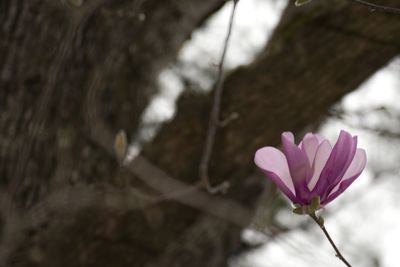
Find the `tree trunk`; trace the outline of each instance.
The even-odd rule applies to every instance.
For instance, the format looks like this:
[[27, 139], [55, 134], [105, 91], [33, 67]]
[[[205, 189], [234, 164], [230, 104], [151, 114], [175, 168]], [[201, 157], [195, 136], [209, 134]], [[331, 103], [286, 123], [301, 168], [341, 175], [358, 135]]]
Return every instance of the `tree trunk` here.
[[[203, 21], [223, 4], [223, 0], [161, 1], [110, 1], [106, 0], [72, 1], [9, 0], [0, 2], [1, 33], [0, 38], [0, 135], [1, 146], [0, 159], [0, 176], [5, 198], [22, 209], [32, 209], [51, 192], [60, 191], [72, 185], [89, 184], [116, 186], [122, 183], [119, 179], [120, 168], [117, 161], [92, 140], [91, 136], [109, 131], [114, 134], [123, 128], [130, 136], [136, 131], [141, 114], [155, 90], [158, 72], [174, 59], [182, 44]], [[22, 250], [19, 260], [42, 266], [131, 266], [132, 257], [124, 257], [126, 251], [133, 255], [138, 264], [157, 254], [157, 248], [151, 249], [140, 243], [147, 241], [128, 234], [109, 241], [95, 235], [103, 228], [92, 230], [91, 226], [97, 224], [104, 226], [103, 220], [111, 221], [118, 216], [96, 211], [92, 217], [79, 218], [86, 221], [77, 226], [69, 217], [71, 229], [66, 226], [53, 226], [51, 220], [39, 237], [30, 237], [25, 249], [15, 241], [7, 241], [2, 247]], [[123, 248], [117, 252], [105, 249], [116, 244]], [[133, 224], [144, 224], [141, 218], [133, 220], [127, 217]], [[53, 228], [63, 228], [58, 237]], [[36, 224], [31, 231], [38, 231]], [[42, 258], [35, 254], [46, 254]]]
[[[2, 29], [0, 39], [0, 177], [3, 185], [2, 202], [2, 237], [0, 245], [0, 264], [8, 266], [208, 266], [225, 266], [229, 256], [239, 247], [241, 231], [251, 216], [239, 220], [225, 220], [216, 214], [199, 211], [199, 201], [189, 206], [172, 192], [168, 202], [154, 192], [162, 191], [155, 186], [145, 186], [146, 177], [133, 177], [126, 167], [121, 167], [109, 148], [117, 131], [123, 129], [130, 135], [135, 132], [142, 111], [152, 93], [158, 72], [174, 58], [181, 45], [208, 16], [222, 5], [221, 0], [161, 1], [110, 1], [104, 0], [55, 2], [11, 0], [0, 2], [0, 18]], [[236, 112], [240, 117], [218, 131], [210, 172], [212, 184], [228, 180], [232, 186], [225, 197], [252, 211], [262, 190], [261, 181], [253, 177], [252, 157], [256, 148], [267, 144], [276, 145], [282, 130], [299, 132], [320, 119], [329, 107], [384, 65], [399, 52], [399, 17], [380, 13], [370, 13], [366, 8], [339, 1], [334, 5], [317, 0], [304, 8], [288, 7], [269, 44], [255, 63], [237, 70], [227, 78], [224, 91], [222, 119]], [[197, 183], [197, 171], [204, 144], [211, 101], [209, 95], [187, 94], [180, 99], [176, 118], [163, 127], [156, 139], [145, 148], [144, 155], [170, 175], [187, 183]], [[130, 195], [129, 203], [122, 197]], [[384, 1], [394, 5], [394, 1]]]

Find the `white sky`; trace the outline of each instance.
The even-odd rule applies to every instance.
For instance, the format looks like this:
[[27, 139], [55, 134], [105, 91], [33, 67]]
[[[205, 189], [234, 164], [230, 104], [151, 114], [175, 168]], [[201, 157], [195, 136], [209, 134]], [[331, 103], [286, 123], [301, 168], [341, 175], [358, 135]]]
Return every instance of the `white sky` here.
[[[271, 1], [259, 0], [244, 0], [239, 2], [235, 17], [234, 25], [226, 58], [225, 65], [228, 69], [232, 68], [245, 64], [250, 63], [253, 59], [266, 43], [267, 39], [279, 20], [281, 12], [286, 4], [287, 0], [275, 0]], [[179, 69], [179, 72], [186, 74], [201, 85], [204, 90], [209, 90], [214, 82], [201, 74], [200, 70], [203, 69], [215, 68], [216, 71], [228, 27], [232, 4], [230, 1], [218, 12], [210, 18], [205, 27], [194, 32], [191, 39], [183, 47], [179, 55], [179, 60], [185, 63], [188, 68]], [[174, 113], [174, 102], [183, 90], [183, 85], [179, 80], [171, 69], [166, 69], [160, 76], [159, 80], [161, 88], [160, 92], [154, 99], [154, 101], [149, 108], [145, 118], [150, 119], [163, 121], [172, 117]], [[191, 69], [190, 66], [196, 66]]]
[[[352, 127], [339, 120], [329, 119], [321, 132], [334, 141], [340, 129], [345, 129], [359, 136], [359, 146], [366, 149], [369, 160], [366, 171], [345, 193], [327, 207], [325, 213], [327, 227], [344, 254], [354, 266], [373, 267], [370, 256], [375, 255], [384, 267], [397, 267], [400, 262], [400, 208], [400, 182], [398, 173], [382, 175], [379, 180], [374, 180], [369, 168], [373, 163], [377, 166], [390, 167], [397, 163], [400, 149], [399, 142], [395, 143], [386, 142], [367, 131]], [[324, 266], [328, 267], [345, 266], [334, 257], [334, 253], [317, 226], [308, 231], [293, 231], [266, 245], [260, 249], [231, 264], [232, 267], [289, 267]], [[243, 0], [239, 2], [230, 46], [227, 56], [227, 67], [232, 68], [251, 62], [255, 55], [262, 49], [276, 24], [287, 1], [283, 0]], [[196, 66], [195, 68], [185, 67], [177, 71], [193, 78], [205, 91], [211, 87], [212, 79], [203, 75], [199, 69], [216, 68], [228, 25], [229, 16], [232, 6], [229, 2], [224, 8], [211, 18], [205, 27], [194, 33], [191, 40], [186, 43], [179, 56], [180, 61], [189, 66]], [[377, 73], [361, 86], [360, 89], [346, 96], [341, 103], [343, 110], [349, 113], [374, 107], [388, 107], [400, 111], [397, 102], [399, 98], [399, 82], [400, 60], [394, 60], [390, 65]], [[159, 123], [172, 117], [175, 109], [174, 102], [180, 94], [184, 87], [175, 69], [166, 69], [159, 77], [160, 91], [149, 107], [144, 117], [144, 123]], [[305, 218], [291, 214], [290, 210], [282, 212], [279, 217], [283, 225], [290, 225], [302, 222]], [[372, 115], [368, 117], [368, 122], [375, 126], [382, 124], [382, 117]], [[143, 133], [148, 140], [154, 133], [151, 127], [144, 127]], [[349, 115], [347, 122], [360, 122]], [[398, 125], [389, 122], [389, 125], [399, 132]]]

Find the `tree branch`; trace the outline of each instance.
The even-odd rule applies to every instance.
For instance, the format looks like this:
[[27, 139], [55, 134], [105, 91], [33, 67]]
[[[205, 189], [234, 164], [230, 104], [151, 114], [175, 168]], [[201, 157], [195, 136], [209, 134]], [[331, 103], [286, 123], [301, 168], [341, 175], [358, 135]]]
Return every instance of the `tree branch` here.
[[167, 199], [172, 199], [180, 203], [200, 210], [242, 227], [247, 226], [253, 216], [252, 212], [235, 202], [218, 196], [212, 196], [204, 192], [200, 191], [194, 186], [190, 186], [171, 177], [150, 162], [142, 156], [138, 156], [126, 167], [140, 179], [152, 188], [162, 194]]
[[396, 14], [400, 14], [400, 8], [397, 8], [371, 3], [367, 1], [361, 0], [348, 0], [356, 3], [367, 7], [371, 9], [371, 11], [378, 11], [383, 12]]
[[228, 181], [216, 187], [212, 187], [209, 180], [209, 164], [212, 154], [215, 141], [216, 134], [220, 123], [220, 118], [221, 102], [223, 90], [223, 75], [225, 59], [228, 48], [233, 26], [235, 13], [237, 5], [240, 0], [233, 0], [233, 6], [229, 22], [228, 30], [224, 44], [223, 49], [218, 68], [218, 72], [216, 82], [214, 88], [214, 96], [212, 108], [210, 116], [208, 130], [206, 138], [205, 145], [201, 160], [199, 167], [199, 173], [200, 181], [207, 189], [211, 193], [215, 193], [219, 191], [225, 192], [229, 185]]
[[[145, 158], [139, 155], [134, 159], [121, 167], [126, 169], [153, 189], [161, 194], [161, 199], [166, 200], [170, 199], [205, 212], [212, 215], [235, 224], [242, 227], [246, 227], [253, 216], [252, 212], [248, 210], [243, 206], [233, 201], [216, 196], [213, 196], [199, 190], [197, 186], [188, 185], [171, 177], [161, 169], [151, 163]], [[95, 143], [107, 151], [111, 156], [115, 157], [113, 145], [113, 136], [109, 130], [103, 127], [101, 122], [92, 126], [92, 138]], [[97, 130], [96, 126], [100, 126]]]

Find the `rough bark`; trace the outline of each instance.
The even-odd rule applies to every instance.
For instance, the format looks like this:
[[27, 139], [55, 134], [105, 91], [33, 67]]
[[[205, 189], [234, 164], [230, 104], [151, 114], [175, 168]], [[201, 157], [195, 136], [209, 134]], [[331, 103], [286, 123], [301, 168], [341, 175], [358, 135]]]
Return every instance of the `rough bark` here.
[[[1, 1], [0, 14], [2, 29], [0, 41], [0, 136], [1, 140], [0, 173], [4, 190], [2, 203], [12, 203], [15, 213], [5, 213], [11, 204], [2, 210], [8, 235], [2, 231], [2, 249], [8, 244], [9, 254], [1, 251], [0, 255], [13, 256], [8, 265], [23, 266], [224, 266], [228, 257], [239, 247], [242, 226], [195, 209], [196, 203], [189, 207], [182, 201], [155, 201], [157, 188], [149, 188], [121, 167], [105, 147], [112, 146], [112, 134], [123, 128], [131, 135], [135, 130], [141, 110], [145, 106], [157, 73], [175, 56], [181, 44], [208, 15], [221, 5], [221, 1], [85, 1], [83, 5], [75, 6], [79, 1], [58, 2], [28, 1]], [[388, 14], [370, 13], [367, 9], [341, 1], [329, 6], [325, 0], [316, 2], [298, 10], [292, 6], [287, 9], [269, 44], [257, 61], [232, 73], [225, 83], [222, 119], [235, 111], [240, 117], [219, 130], [211, 170], [212, 183], [228, 180], [233, 185], [226, 196], [252, 211], [262, 187], [251, 175], [253, 171], [252, 156], [257, 147], [278, 142], [280, 132], [287, 129], [299, 132], [320, 118], [330, 106], [384, 65], [400, 51], [399, 18]], [[179, 101], [177, 117], [162, 129], [156, 140], [147, 146], [144, 155], [170, 175], [187, 183], [196, 183], [198, 166], [204, 143], [211, 99], [209, 95], [187, 94]], [[13, 220], [21, 217], [16, 206], [29, 208], [55, 190], [73, 184], [74, 194], [58, 195], [47, 204], [59, 207], [47, 215], [52, 219], [40, 218], [40, 208], [31, 215], [38, 223], [31, 225], [27, 234], [18, 235], [20, 243], [9, 241]], [[138, 196], [126, 204], [123, 199], [107, 198], [109, 190], [122, 187], [128, 188], [120, 193]], [[91, 137], [109, 133], [101, 146]], [[124, 205], [132, 207], [129, 211], [115, 207]], [[91, 198], [92, 190], [104, 192]], [[68, 202], [59, 198], [72, 197]], [[395, 0], [384, 3], [395, 5]]]
[[[0, 174], [4, 198], [24, 209], [32, 208], [50, 193], [75, 184], [93, 184], [122, 185], [119, 176], [120, 170], [118, 162], [90, 138], [106, 130], [113, 134], [123, 128], [130, 136], [136, 131], [141, 113], [155, 89], [158, 72], [174, 59], [182, 44], [203, 21], [223, 4], [222, 0], [204, 1], [144, 1], [140, 0], [123, 1], [94, 0], [90, 1], [0, 1], [0, 115]], [[100, 231], [94, 225], [104, 226], [103, 220], [113, 221], [119, 214], [92, 211], [93, 218], [80, 214], [81, 225], [64, 223], [61, 230], [51, 224], [38, 238], [35, 233], [25, 245], [19, 257], [22, 261], [41, 266], [78, 266], [127, 266], [132, 264], [132, 258], [123, 256], [127, 251], [135, 251], [133, 258], [139, 265], [155, 253], [140, 243], [150, 239], [144, 236], [135, 237], [142, 233], [138, 230], [132, 237], [126, 228], [127, 235], [108, 241], [95, 234]], [[124, 223], [132, 225], [133, 229], [140, 229], [136, 224], [145, 224], [143, 215], [133, 220], [127, 215]], [[117, 254], [112, 250], [104, 252], [107, 243], [122, 247]], [[3, 244], [2, 248], [13, 249], [11, 245]], [[85, 250], [78, 244], [86, 244]]]

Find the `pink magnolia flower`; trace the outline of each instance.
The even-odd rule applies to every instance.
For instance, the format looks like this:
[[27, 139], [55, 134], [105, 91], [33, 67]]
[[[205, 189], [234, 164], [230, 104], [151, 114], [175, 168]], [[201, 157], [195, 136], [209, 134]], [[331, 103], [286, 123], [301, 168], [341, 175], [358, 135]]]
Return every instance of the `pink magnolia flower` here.
[[342, 130], [336, 143], [333, 148], [327, 139], [317, 134], [307, 133], [298, 146], [294, 142], [294, 135], [290, 132], [283, 132], [281, 138], [282, 138], [283, 152], [273, 147], [264, 147], [256, 151], [254, 160], [256, 165], [272, 180], [293, 203], [302, 206], [309, 205], [314, 197], [320, 197], [320, 205], [326, 205], [346, 190], [359, 176], [363, 170], [366, 164], [366, 154], [364, 149], [357, 148], [357, 136], [352, 137], [348, 132]]

